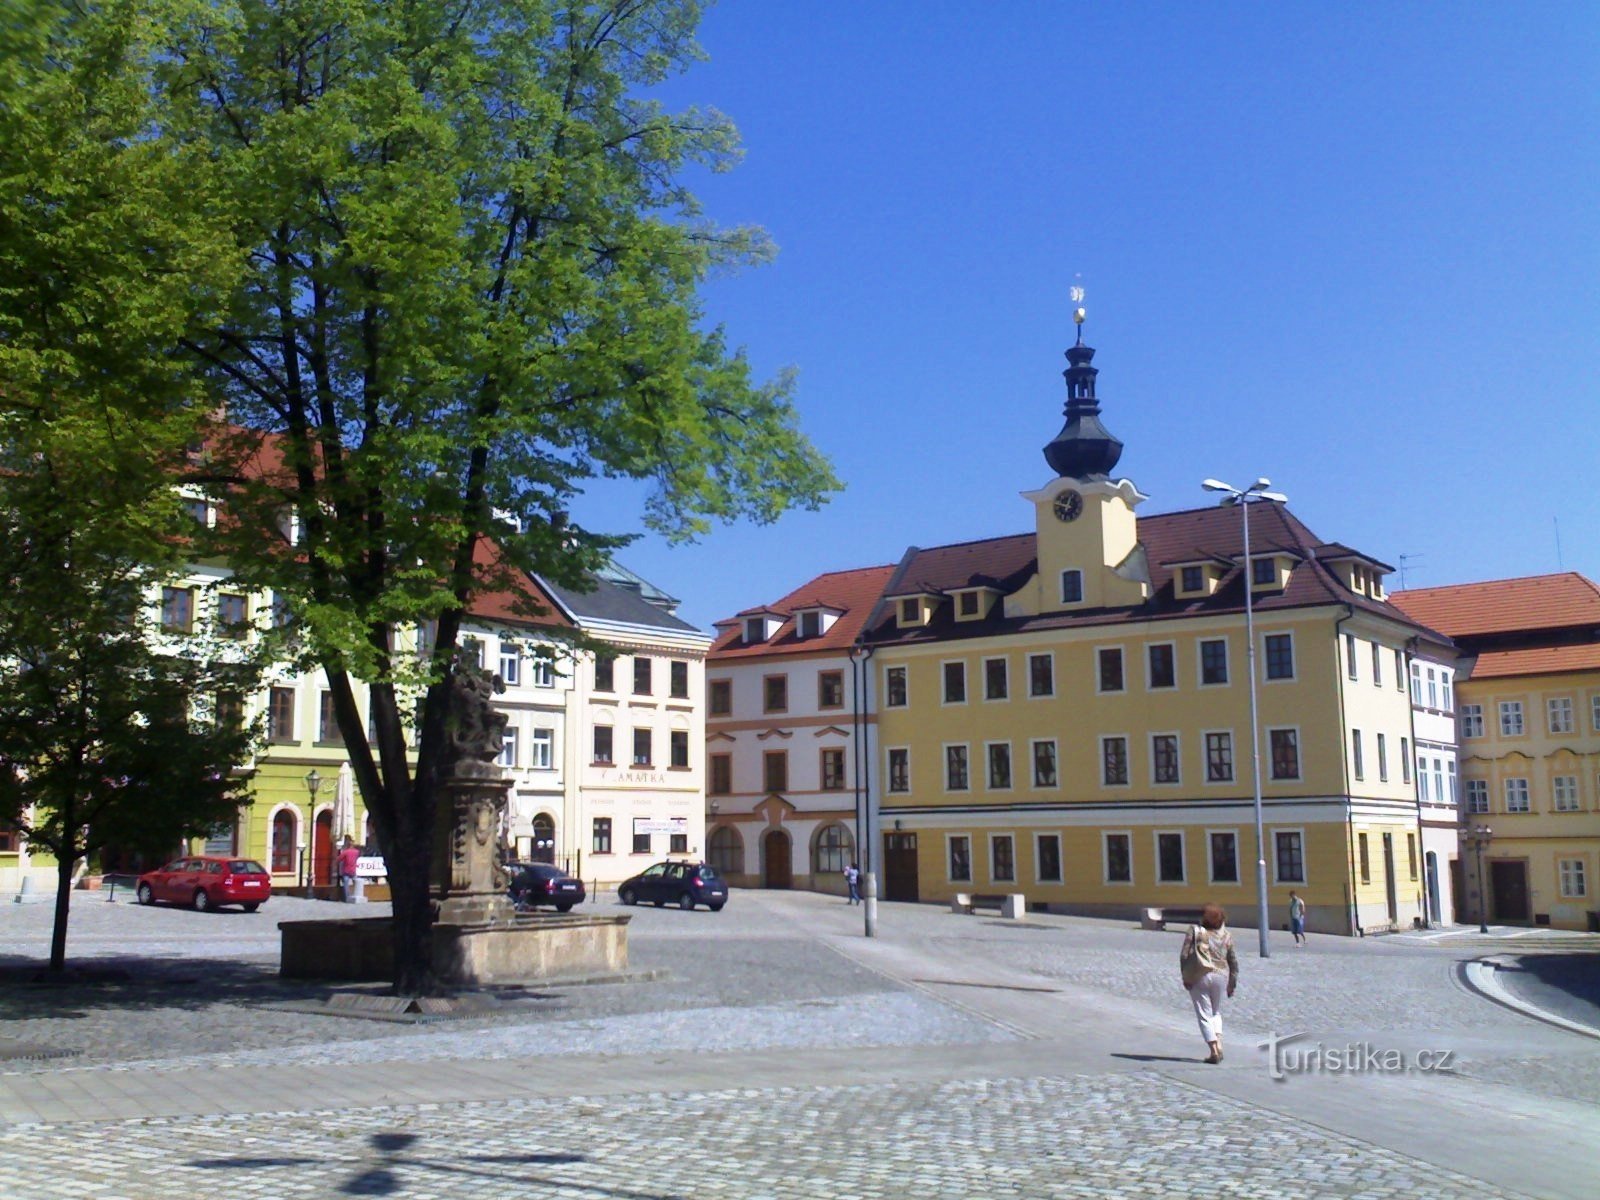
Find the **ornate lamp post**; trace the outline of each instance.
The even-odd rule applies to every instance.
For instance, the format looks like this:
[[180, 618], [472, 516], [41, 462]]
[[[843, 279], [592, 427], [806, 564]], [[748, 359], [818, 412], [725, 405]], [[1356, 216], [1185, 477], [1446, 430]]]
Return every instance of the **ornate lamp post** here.
[[320, 775], [313, 767], [304, 778], [309, 798], [307, 821], [305, 827], [305, 833], [300, 846], [300, 876], [302, 888], [310, 883], [310, 869], [307, 862], [309, 848], [314, 845], [315, 802], [322, 780]]
[[1465, 831], [1463, 835], [1467, 843], [1475, 850], [1477, 886], [1477, 909], [1480, 920], [1480, 933], [1488, 933], [1487, 918], [1487, 889], [1483, 865], [1483, 851], [1493, 838], [1492, 829], [1485, 825], [1478, 825]]
[[1257, 895], [1259, 942], [1259, 957], [1269, 957], [1268, 934], [1269, 924], [1266, 862], [1263, 821], [1255, 643], [1253, 629], [1253, 568], [1251, 556], [1248, 513], [1252, 503], [1265, 502], [1287, 503], [1286, 495], [1269, 491], [1271, 481], [1263, 476], [1243, 490], [1216, 479], [1205, 479], [1201, 485], [1205, 490], [1226, 493], [1225, 504], [1236, 504], [1241, 512], [1243, 536], [1243, 567], [1247, 648], [1247, 666], [1251, 735], [1254, 814], [1257, 855]]

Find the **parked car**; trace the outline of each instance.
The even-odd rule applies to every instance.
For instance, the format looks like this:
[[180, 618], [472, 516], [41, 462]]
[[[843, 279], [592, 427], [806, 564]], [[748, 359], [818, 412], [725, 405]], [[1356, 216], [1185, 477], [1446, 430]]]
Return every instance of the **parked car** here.
[[509, 894], [519, 908], [532, 908], [542, 905], [551, 905], [561, 912], [567, 912], [586, 899], [586, 891], [582, 881], [551, 864], [534, 863], [530, 864], [508, 864], [512, 877]]
[[193, 856], [173, 860], [162, 868], [140, 875], [136, 892], [139, 903], [149, 905], [158, 901], [186, 905], [202, 911], [224, 905], [240, 904], [246, 912], [254, 912], [271, 897], [271, 877], [259, 862], [240, 858], [208, 856]]
[[729, 892], [726, 883], [714, 869], [703, 863], [668, 861], [655, 864], [620, 884], [618, 888], [618, 897], [623, 904], [633, 905], [642, 900], [651, 902], [659, 907], [671, 902], [686, 910], [691, 910], [698, 904], [704, 904], [714, 912], [721, 910], [727, 901]]

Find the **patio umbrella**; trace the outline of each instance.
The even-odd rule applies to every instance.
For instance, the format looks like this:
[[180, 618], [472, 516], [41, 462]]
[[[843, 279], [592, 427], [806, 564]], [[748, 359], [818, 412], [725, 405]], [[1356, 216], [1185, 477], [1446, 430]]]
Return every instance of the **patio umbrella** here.
[[355, 835], [355, 814], [353, 772], [349, 763], [345, 762], [341, 764], [337, 780], [332, 820], [335, 839], [342, 843], [342, 838]]

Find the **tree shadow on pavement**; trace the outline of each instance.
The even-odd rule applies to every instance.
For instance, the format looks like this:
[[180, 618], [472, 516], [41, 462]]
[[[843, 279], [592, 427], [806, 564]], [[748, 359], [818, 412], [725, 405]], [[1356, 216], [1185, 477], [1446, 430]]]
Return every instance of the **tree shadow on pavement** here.
[[[345, 1164], [353, 1173], [335, 1187], [338, 1194], [350, 1196], [395, 1196], [417, 1178], [431, 1177], [442, 1183], [451, 1180], [527, 1185], [547, 1185], [553, 1194], [590, 1195], [618, 1200], [685, 1200], [684, 1196], [611, 1187], [535, 1171], [509, 1172], [506, 1168], [535, 1168], [590, 1163], [588, 1155], [557, 1153], [478, 1154], [445, 1152], [437, 1155], [425, 1153], [420, 1134], [395, 1131], [374, 1133], [367, 1139], [371, 1153], [365, 1162]], [[197, 1169], [230, 1171], [311, 1168], [323, 1173], [340, 1171], [341, 1164], [324, 1157], [306, 1156], [240, 1157], [189, 1160], [184, 1166]]]
[[51, 979], [36, 959], [0, 955], [0, 1015], [7, 1019], [82, 1017], [96, 1010], [197, 1010], [228, 1003], [243, 1004], [322, 998], [331, 990], [326, 982], [280, 979], [276, 961], [127, 957], [96, 957], [93, 970], [75, 974], [70, 967], [64, 978]]

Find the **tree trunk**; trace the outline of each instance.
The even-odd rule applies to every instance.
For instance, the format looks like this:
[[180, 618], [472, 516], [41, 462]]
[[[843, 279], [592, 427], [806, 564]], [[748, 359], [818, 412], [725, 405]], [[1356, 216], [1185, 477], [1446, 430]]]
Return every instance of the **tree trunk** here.
[[57, 887], [49, 969], [57, 973], [64, 971], [66, 943], [73, 869], [77, 858], [65, 847], [57, 859]]
[[430, 841], [414, 836], [403, 839], [394, 857], [385, 861], [391, 888], [393, 923], [394, 993], [403, 996], [424, 996], [438, 993], [439, 986], [433, 970], [433, 898], [431, 894], [429, 871], [432, 852]]

